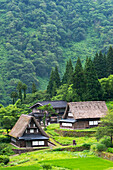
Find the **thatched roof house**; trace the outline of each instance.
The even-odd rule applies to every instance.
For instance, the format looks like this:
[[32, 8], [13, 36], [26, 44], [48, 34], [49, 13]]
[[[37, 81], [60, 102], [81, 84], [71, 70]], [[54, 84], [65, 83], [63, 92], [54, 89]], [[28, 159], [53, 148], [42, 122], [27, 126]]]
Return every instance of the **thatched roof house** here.
[[[46, 105], [51, 104], [51, 105], [57, 114], [58, 115], [53, 114], [51, 118], [47, 118], [46, 121], [47, 119], [47, 124], [50, 123], [56, 123], [59, 118], [60, 120], [63, 115], [66, 108], [67, 102], [65, 101], [40, 101], [30, 107], [31, 110], [32, 108], [32, 112], [28, 114], [35, 117], [40, 123], [41, 124], [43, 116], [44, 116], [43, 111], [39, 110], [38, 107]], [[49, 113], [45, 115], [47, 116], [48, 117], [49, 117]]]
[[21, 115], [20, 117], [12, 129], [9, 134], [11, 137], [11, 142], [20, 147], [29, 147], [44, 146], [48, 146], [48, 141], [49, 137], [41, 127], [40, 125], [33, 116], [25, 115]]
[[60, 127], [65, 127], [76, 129], [87, 128], [95, 126], [97, 126], [101, 118], [105, 116], [108, 110], [106, 105], [104, 101], [89, 101], [85, 102], [73, 102], [67, 103], [67, 106], [64, 114], [61, 120], [60, 121]]

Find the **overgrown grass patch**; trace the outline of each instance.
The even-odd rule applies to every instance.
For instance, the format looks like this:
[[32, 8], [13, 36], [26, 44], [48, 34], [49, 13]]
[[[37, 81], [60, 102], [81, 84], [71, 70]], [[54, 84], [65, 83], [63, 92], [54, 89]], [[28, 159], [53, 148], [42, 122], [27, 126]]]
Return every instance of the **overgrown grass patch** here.
[[96, 138], [94, 137], [86, 137], [88, 136], [84, 137], [68, 137], [56, 136], [52, 138], [56, 139], [55, 140], [63, 145], [72, 145], [73, 144], [73, 140], [75, 140], [77, 144], [77, 145], [85, 143], [93, 143], [97, 142]]

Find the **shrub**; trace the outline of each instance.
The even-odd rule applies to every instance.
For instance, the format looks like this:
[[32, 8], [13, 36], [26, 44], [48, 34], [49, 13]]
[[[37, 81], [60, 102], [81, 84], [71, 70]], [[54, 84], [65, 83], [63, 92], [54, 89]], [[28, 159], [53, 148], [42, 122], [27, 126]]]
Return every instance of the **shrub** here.
[[91, 145], [90, 150], [94, 152], [97, 151], [105, 151], [106, 150], [106, 146], [105, 145], [100, 143], [96, 143], [96, 144]]
[[97, 151], [105, 151], [106, 150], [106, 146], [107, 145], [103, 144], [97, 143], [99, 144], [96, 144]]
[[15, 153], [12, 151], [12, 149], [10, 145], [5, 143], [1, 143], [0, 148], [0, 155], [9, 155], [7, 156], [12, 155]]
[[9, 157], [8, 156], [0, 155], [0, 163], [2, 163], [7, 164], [9, 161]]
[[86, 150], [90, 149], [91, 144], [87, 143], [85, 143], [82, 145]]
[[103, 137], [105, 138], [101, 138], [99, 142], [102, 144], [103, 144], [107, 147], [110, 147], [111, 146], [111, 142], [110, 137]]
[[52, 166], [49, 164], [44, 164], [42, 165], [43, 169], [50, 170], [48, 169], [52, 169]]
[[56, 148], [54, 149], [52, 150], [54, 151], [61, 151], [61, 148]]
[[10, 141], [10, 137], [2, 135], [0, 135], [0, 143], [9, 143]]
[[110, 146], [107, 150], [107, 152], [113, 153], [113, 148], [110, 148]]

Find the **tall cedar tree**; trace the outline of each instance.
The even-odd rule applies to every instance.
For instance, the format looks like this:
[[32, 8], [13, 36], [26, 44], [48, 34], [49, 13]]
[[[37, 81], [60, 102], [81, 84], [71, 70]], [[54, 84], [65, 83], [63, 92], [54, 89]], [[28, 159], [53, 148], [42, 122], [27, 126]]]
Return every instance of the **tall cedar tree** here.
[[107, 76], [110, 76], [108, 75], [113, 74], [113, 49], [110, 45], [107, 55]]
[[62, 79], [62, 84], [68, 84], [68, 85], [72, 84], [73, 74], [73, 68], [71, 59], [70, 58], [68, 62], [67, 60], [66, 67], [66, 69], [64, 75]]
[[77, 95], [80, 97], [80, 100], [83, 100], [83, 95], [85, 91], [85, 81], [84, 74], [81, 62], [80, 58], [79, 57], [76, 63], [75, 70], [73, 76], [73, 89], [77, 89], [76, 90]]
[[107, 76], [106, 67], [106, 56], [102, 54], [101, 50], [99, 54], [97, 52], [96, 54], [93, 61], [95, 68], [97, 74], [99, 79]]
[[85, 70], [84, 71], [85, 74], [86, 88], [85, 100], [87, 101], [102, 100], [102, 94], [103, 94], [100, 82], [99, 83], [98, 79], [93, 63], [91, 59], [92, 58], [86, 58]]
[[54, 78], [56, 85], [57, 89], [59, 87], [61, 83], [60, 82], [60, 78], [58, 70], [58, 67], [56, 65], [54, 72]]
[[47, 87], [47, 91], [50, 95], [50, 97], [54, 96], [56, 94], [56, 90], [60, 85], [60, 76], [59, 75], [57, 66], [56, 65], [55, 70], [52, 69], [49, 82]]
[[33, 81], [32, 88], [32, 93], [35, 93], [37, 91], [36, 86], [36, 85]]
[[54, 81], [54, 70], [52, 69], [51, 71], [50, 78], [47, 88], [47, 93], [51, 94], [50, 95], [51, 98], [53, 94], [52, 93]]

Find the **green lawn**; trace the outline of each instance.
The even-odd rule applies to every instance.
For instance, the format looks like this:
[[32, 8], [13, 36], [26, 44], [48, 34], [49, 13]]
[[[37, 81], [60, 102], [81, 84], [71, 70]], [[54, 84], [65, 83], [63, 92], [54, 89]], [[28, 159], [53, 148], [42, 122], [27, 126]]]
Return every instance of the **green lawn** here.
[[103, 170], [107, 169], [111, 167], [113, 167], [113, 162], [107, 160], [101, 159], [103, 158], [93, 157], [89, 157], [85, 158], [81, 158], [65, 159], [56, 160], [44, 161], [40, 163], [50, 164], [56, 166], [62, 167], [74, 170]]

